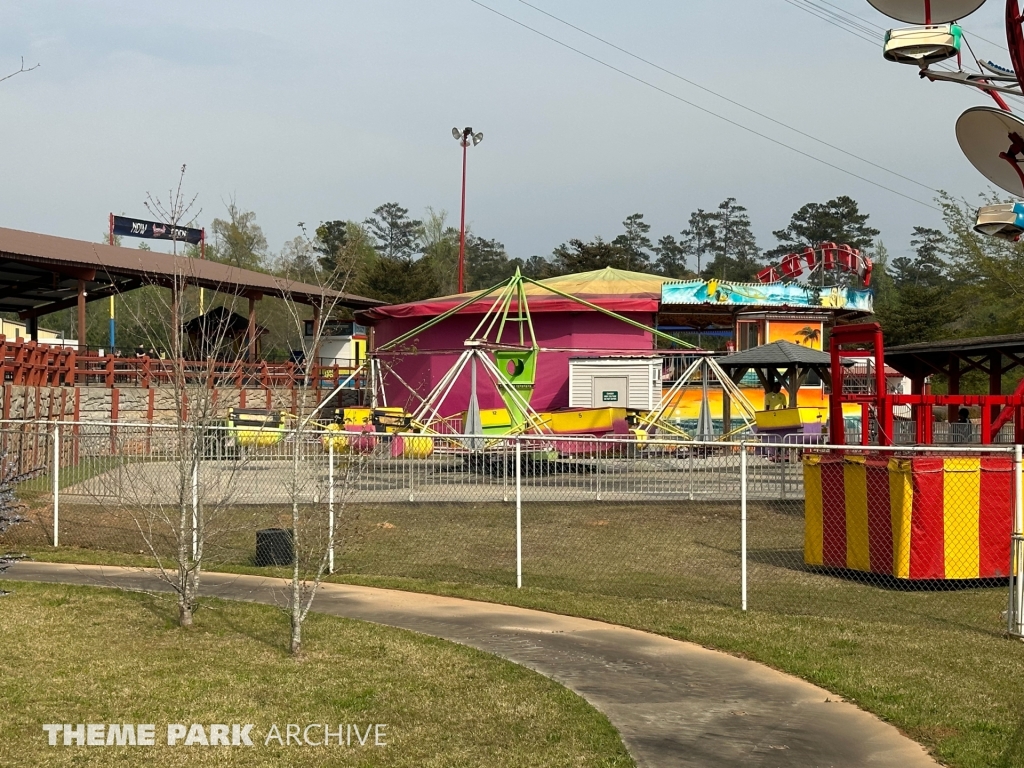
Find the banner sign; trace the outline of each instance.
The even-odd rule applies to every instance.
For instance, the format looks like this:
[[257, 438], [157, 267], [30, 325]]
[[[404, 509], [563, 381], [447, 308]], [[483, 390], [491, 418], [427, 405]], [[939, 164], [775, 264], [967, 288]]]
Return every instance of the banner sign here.
[[164, 223], [141, 220], [114, 215], [112, 233], [115, 235], [150, 239], [169, 240], [194, 244], [199, 244], [203, 238], [203, 231], [199, 229], [183, 227], [174, 227]]
[[873, 311], [873, 292], [869, 289], [855, 289], [843, 287], [827, 287], [817, 292], [808, 287], [795, 283], [750, 284], [712, 280], [665, 283], [662, 288], [662, 310], [668, 305], [697, 304], [712, 304], [732, 306], [801, 307], [818, 307], [854, 310], [869, 312]]

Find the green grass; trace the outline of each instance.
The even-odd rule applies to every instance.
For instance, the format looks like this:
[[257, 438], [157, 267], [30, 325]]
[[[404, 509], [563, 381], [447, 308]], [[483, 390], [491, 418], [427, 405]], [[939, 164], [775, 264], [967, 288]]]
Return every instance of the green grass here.
[[[748, 657], [819, 684], [887, 720], [929, 748], [941, 760], [959, 768], [1024, 765], [1024, 699], [1019, 682], [1024, 674], [1024, 644], [1005, 638], [1006, 585], [967, 584], [957, 589], [895, 589], [892, 584], [806, 569], [802, 563], [802, 501], [783, 503], [751, 503], [749, 511], [749, 613], [739, 611], [739, 532], [735, 502], [575, 503], [523, 503], [524, 590], [515, 590], [514, 508], [509, 504], [387, 504], [351, 506], [344, 511], [335, 580], [480, 599], [599, 619], [680, 638]], [[69, 508], [68, 541], [84, 547], [75, 551], [31, 545], [32, 525], [19, 533], [28, 551], [41, 558], [148, 565], [133, 540], [104, 509]], [[281, 509], [236, 509], [239, 522], [221, 548], [217, 569], [280, 575], [273, 569], [254, 569], [251, 560], [255, 536], [240, 521], [280, 521]]]
[[[58, 481], [60, 489], [70, 488], [121, 466], [131, 463], [131, 459], [121, 456], [95, 456], [86, 461], [64, 467], [60, 471]], [[18, 491], [21, 498], [26, 501], [32, 501], [51, 493], [53, 481], [52, 475], [44, 473], [27, 479], [20, 484]]]
[[[175, 627], [173, 600], [154, 596], [93, 588], [0, 581], [0, 588], [14, 590], [1, 601], [0, 644], [6, 659], [0, 670], [0, 765], [49, 766], [146, 764], [275, 766], [279, 765], [440, 766], [629, 766], [633, 764], [609, 721], [574, 694], [536, 673], [476, 650], [408, 632], [312, 613], [306, 623], [303, 656], [296, 660], [285, 652], [288, 630], [285, 614], [268, 606], [205, 600], [190, 631]], [[41, 724], [48, 723], [155, 723], [159, 743], [168, 723], [255, 723], [254, 735], [264, 736], [272, 723], [386, 723], [389, 747], [264, 747], [260, 737], [252, 749], [184, 747], [119, 748], [49, 747]]]

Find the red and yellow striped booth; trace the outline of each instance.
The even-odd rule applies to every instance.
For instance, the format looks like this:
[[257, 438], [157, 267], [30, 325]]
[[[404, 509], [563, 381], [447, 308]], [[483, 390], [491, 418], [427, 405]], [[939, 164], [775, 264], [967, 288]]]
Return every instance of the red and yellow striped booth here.
[[913, 580], [1006, 577], [1009, 569], [1013, 510], [1013, 462], [1007, 457], [932, 457], [894, 458], [844, 454], [807, 454], [804, 458], [805, 503], [805, 563], [849, 569]]

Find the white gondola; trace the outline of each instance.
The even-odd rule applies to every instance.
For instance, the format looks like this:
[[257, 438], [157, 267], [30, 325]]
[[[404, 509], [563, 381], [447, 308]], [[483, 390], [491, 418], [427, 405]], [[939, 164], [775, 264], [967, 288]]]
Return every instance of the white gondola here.
[[974, 229], [981, 234], [1015, 242], [1019, 240], [1024, 231], [1024, 202], [1018, 202], [985, 206], [979, 209]]
[[960, 26], [955, 24], [921, 26], [890, 30], [886, 35], [882, 54], [887, 60], [924, 67], [957, 56], [960, 52], [962, 40], [962, 31]]

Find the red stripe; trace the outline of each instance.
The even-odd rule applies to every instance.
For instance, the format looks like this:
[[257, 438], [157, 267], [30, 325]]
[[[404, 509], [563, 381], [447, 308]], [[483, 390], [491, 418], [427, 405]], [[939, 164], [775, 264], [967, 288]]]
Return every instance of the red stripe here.
[[927, 457], [911, 459], [913, 490], [913, 499], [911, 528], [910, 579], [945, 578], [944, 536], [944, 459]]
[[979, 509], [979, 576], [983, 578], [1008, 576], [1009, 571], [1012, 522], [1015, 511], [1013, 499], [1013, 463], [1008, 457], [981, 458], [980, 504]]
[[869, 458], [866, 463], [869, 549], [871, 573], [894, 575], [893, 552], [893, 539], [889, 479], [888, 458]]
[[821, 464], [821, 474], [823, 509], [823, 565], [843, 568], [847, 566], [844, 463], [841, 457], [823, 457]]

